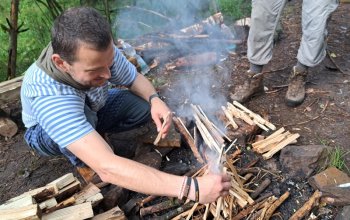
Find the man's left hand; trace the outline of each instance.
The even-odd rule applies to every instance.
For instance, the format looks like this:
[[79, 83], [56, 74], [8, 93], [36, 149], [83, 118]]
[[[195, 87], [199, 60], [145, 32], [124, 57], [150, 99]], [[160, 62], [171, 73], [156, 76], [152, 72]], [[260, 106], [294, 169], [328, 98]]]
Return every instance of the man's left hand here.
[[[151, 112], [152, 118], [154, 121], [156, 125], [157, 129], [157, 131], [162, 133], [162, 138], [165, 138], [170, 128], [172, 120], [172, 113], [170, 109], [168, 107], [160, 98], [156, 97], [157, 98], [153, 98], [150, 104], [151, 104]], [[165, 122], [167, 123], [162, 127], [162, 123]]]

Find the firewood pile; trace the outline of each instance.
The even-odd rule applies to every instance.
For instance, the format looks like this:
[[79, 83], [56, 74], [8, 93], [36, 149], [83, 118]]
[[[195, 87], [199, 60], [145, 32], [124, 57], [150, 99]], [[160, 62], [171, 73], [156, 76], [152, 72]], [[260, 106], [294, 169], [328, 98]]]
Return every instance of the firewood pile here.
[[[224, 132], [210, 120], [201, 106], [192, 104], [193, 115], [195, 127], [192, 135], [181, 118], [174, 116], [173, 119], [175, 125], [190, 148], [198, 162], [202, 164], [201, 168], [193, 174], [188, 174], [188, 176], [196, 177], [204, 175], [212, 171], [214, 167], [227, 174], [231, 177], [231, 188], [227, 196], [219, 198], [216, 202], [204, 205], [188, 201], [183, 204], [176, 199], [170, 198], [164, 200], [160, 203], [146, 207], [145, 204], [156, 198], [154, 197], [149, 197], [141, 201], [140, 217], [151, 216], [152, 219], [219, 219], [233, 219], [235, 220], [247, 218], [252, 219], [270, 219], [278, 208], [289, 196], [289, 191], [284, 192], [281, 196], [277, 197], [270, 192], [264, 193], [265, 189], [270, 185], [272, 179], [265, 177], [269, 174], [281, 179], [279, 174], [254, 166], [259, 160], [252, 161], [243, 167], [237, 167], [236, 164], [242, 152], [232, 139], [233, 137], [228, 136], [229, 132]], [[300, 134], [292, 134], [283, 128], [276, 130], [275, 126], [267, 120], [247, 108], [238, 102], [233, 102], [221, 107], [222, 112], [217, 114], [217, 117], [226, 125], [226, 129], [231, 129], [236, 131], [242, 128], [247, 124], [250, 126], [257, 126], [267, 132], [274, 132], [262, 140], [256, 141], [253, 145], [253, 151], [262, 154], [264, 159], [269, 159], [277, 152], [290, 143], [294, 143]], [[166, 213], [157, 216], [156, 213]], [[171, 211], [165, 211], [171, 209]]]
[[106, 219], [110, 218], [117, 219], [126, 219], [123, 212], [117, 207], [105, 213], [94, 216], [93, 208], [97, 206], [103, 199], [103, 197], [98, 186], [91, 183], [82, 188], [82, 184], [80, 182], [71, 172], [42, 187], [31, 190], [9, 200], [0, 206], [0, 219], [8, 220], [23, 219], [32, 219], [30, 220], [41, 219], [49, 220], [54, 219], [85, 219], [89, 218], [96, 219]]

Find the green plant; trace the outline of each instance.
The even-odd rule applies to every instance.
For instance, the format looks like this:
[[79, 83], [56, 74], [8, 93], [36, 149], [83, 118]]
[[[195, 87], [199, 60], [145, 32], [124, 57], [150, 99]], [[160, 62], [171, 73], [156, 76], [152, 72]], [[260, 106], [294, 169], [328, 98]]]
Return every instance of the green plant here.
[[223, 14], [226, 21], [226, 18], [228, 18], [234, 21], [235, 20], [249, 16], [250, 16], [251, 10], [251, 1], [243, 0], [217, 0], [220, 10]]
[[330, 152], [329, 159], [329, 166], [333, 166], [339, 169], [340, 170], [344, 170], [345, 167], [349, 173], [350, 169], [346, 166], [345, 160], [345, 157], [350, 151], [346, 151], [337, 146]]

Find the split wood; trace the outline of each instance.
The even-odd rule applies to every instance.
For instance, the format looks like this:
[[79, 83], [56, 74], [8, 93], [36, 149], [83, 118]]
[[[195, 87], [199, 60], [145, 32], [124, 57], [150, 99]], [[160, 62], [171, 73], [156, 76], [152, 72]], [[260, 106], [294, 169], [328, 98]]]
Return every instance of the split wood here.
[[177, 117], [175, 117], [174, 115], [173, 120], [175, 126], [182, 135], [186, 142], [189, 146], [193, 153], [195, 157], [200, 163], [204, 163], [204, 161], [198, 150], [198, 149], [195, 144], [193, 137], [192, 137], [187, 129], [181, 121], [181, 119]]

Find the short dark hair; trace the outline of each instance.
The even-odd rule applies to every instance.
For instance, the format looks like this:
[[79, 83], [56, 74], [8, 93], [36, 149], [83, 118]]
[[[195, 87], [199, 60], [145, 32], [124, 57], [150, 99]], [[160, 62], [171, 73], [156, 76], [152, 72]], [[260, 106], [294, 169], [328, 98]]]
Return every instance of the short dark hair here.
[[101, 51], [107, 49], [112, 40], [112, 36], [110, 26], [107, 20], [95, 9], [88, 7], [77, 7], [75, 8], [71, 8], [65, 11], [55, 19], [51, 32], [51, 41], [53, 49], [53, 53], [59, 54], [61, 58], [70, 63], [74, 62], [76, 59], [76, 52], [81, 42], [86, 43], [94, 49]]

